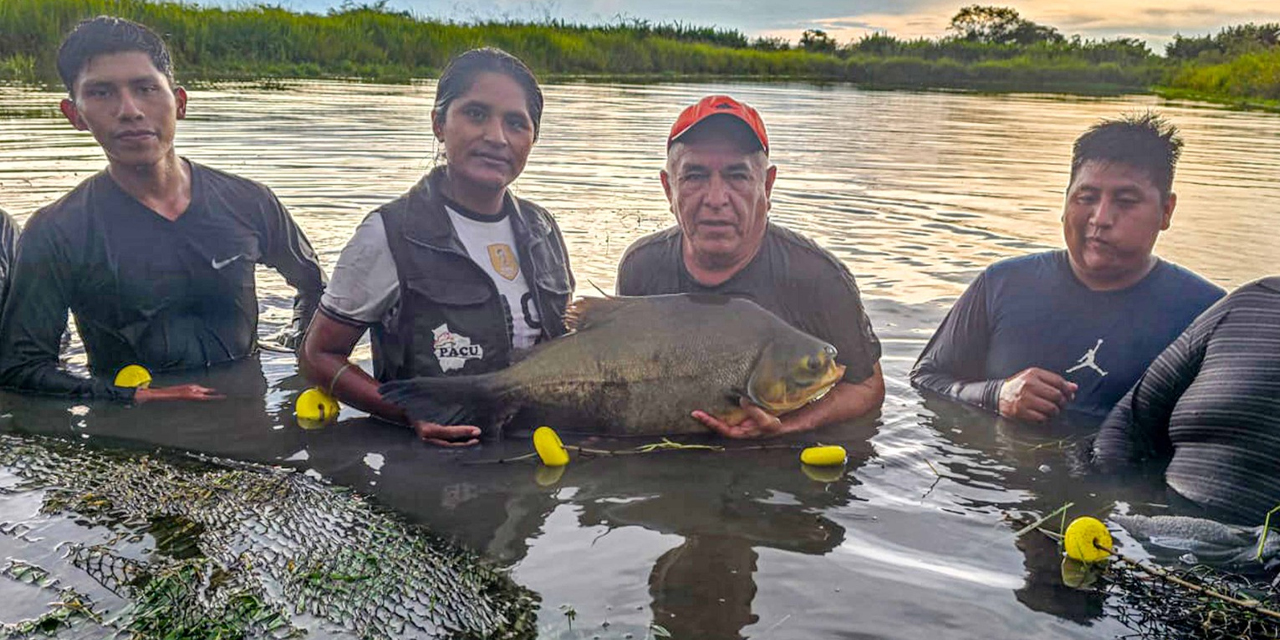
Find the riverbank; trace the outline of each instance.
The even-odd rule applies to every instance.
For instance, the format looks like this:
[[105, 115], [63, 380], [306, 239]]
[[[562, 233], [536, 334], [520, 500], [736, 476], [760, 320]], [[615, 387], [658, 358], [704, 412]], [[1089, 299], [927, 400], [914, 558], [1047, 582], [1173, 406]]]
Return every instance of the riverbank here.
[[1108, 94], [1151, 91], [1156, 87], [1231, 103], [1259, 103], [1280, 98], [1280, 46], [1228, 59], [1216, 54], [1211, 60], [1163, 58], [1133, 40], [1093, 41], [1063, 38], [1049, 27], [1052, 37], [1024, 43], [974, 41], [956, 36], [936, 39], [902, 40], [881, 34], [842, 46], [829, 39], [795, 45], [771, 38], [751, 39], [736, 31], [635, 21], [593, 26], [557, 22], [458, 24], [386, 9], [384, 5], [353, 5], [321, 15], [294, 12], [279, 7], [253, 6], [231, 9], [144, 0], [6, 0], [0, 4], [0, 81], [57, 84], [53, 57], [63, 35], [80, 19], [104, 13], [141, 21], [164, 34], [173, 51], [179, 79], [183, 82], [269, 78], [339, 78], [394, 82], [434, 76], [458, 52], [481, 45], [499, 46], [522, 58], [544, 78], [601, 77], [612, 79], [677, 80], [699, 77], [850, 82], [866, 87]]

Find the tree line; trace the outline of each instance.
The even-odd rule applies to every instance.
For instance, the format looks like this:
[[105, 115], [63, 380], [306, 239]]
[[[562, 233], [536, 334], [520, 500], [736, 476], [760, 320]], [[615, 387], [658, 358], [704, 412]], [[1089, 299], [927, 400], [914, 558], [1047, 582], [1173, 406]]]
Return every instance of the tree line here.
[[981, 5], [963, 6], [952, 18], [946, 36], [905, 40], [880, 32], [842, 44], [821, 30], [807, 30], [795, 44], [779, 38], [751, 38], [733, 29], [629, 19], [591, 26], [559, 20], [456, 23], [390, 9], [386, 1], [348, 2], [321, 15], [295, 12], [279, 6], [210, 7], [165, 0], [3, 0], [0, 4], [0, 80], [32, 82], [55, 80], [52, 57], [63, 34], [81, 18], [102, 14], [119, 15], [145, 23], [167, 36], [183, 80], [276, 77], [354, 77], [390, 81], [433, 76], [452, 55], [475, 46], [495, 45], [517, 54], [544, 76], [589, 75], [657, 77], [724, 76], [836, 80], [890, 87], [1089, 92], [1165, 90], [1212, 98], [1240, 100], [1280, 100], [1280, 24], [1234, 26], [1213, 35], [1175, 37], [1161, 57], [1135, 38], [1085, 39], [1025, 19], [1013, 8]]

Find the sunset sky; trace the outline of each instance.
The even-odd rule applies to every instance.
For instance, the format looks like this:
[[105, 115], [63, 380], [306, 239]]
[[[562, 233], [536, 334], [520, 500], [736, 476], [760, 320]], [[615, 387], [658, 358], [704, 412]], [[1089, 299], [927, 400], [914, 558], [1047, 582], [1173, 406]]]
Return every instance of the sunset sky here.
[[[780, 36], [795, 41], [804, 29], [824, 29], [842, 42], [879, 30], [901, 37], [936, 36], [944, 34], [949, 19], [962, 6], [973, 2], [963, 0], [704, 0], [696, 2], [682, 0], [391, 0], [390, 6], [420, 15], [465, 21], [501, 18], [536, 20], [548, 17], [592, 23], [613, 21], [619, 16], [657, 21], [675, 21], [737, 29], [752, 36]], [[1280, 22], [1280, 0], [1234, 0], [1229, 3], [1210, 0], [1020, 0], [1016, 2], [978, 2], [1016, 8], [1024, 18], [1057, 28], [1067, 35], [1080, 34], [1088, 38], [1127, 36], [1141, 38], [1160, 51], [1176, 32], [1186, 35], [1212, 33], [1225, 26], [1249, 22]], [[321, 12], [340, 4], [341, 0], [285, 0], [280, 4], [298, 10]], [[220, 4], [243, 4], [238, 0], [225, 0]]]

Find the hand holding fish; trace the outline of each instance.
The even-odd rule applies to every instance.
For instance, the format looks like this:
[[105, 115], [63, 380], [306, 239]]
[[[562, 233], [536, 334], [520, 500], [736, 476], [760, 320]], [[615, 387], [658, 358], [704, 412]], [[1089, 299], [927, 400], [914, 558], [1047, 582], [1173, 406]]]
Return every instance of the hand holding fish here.
[[478, 444], [481, 431], [478, 427], [467, 425], [459, 425], [447, 426], [431, 422], [419, 420], [413, 422], [413, 427], [418, 436], [426, 443], [444, 447], [464, 447]]
[[693, 411], [692, 417], [723, 436], [731, 438], [744, 439], [776, 436], [787, 431], [782, 420], [778, 417], [768, 413], [745, 398], [741, 398], [739, 404], [747, 417], [734, 426], [702, 411]]

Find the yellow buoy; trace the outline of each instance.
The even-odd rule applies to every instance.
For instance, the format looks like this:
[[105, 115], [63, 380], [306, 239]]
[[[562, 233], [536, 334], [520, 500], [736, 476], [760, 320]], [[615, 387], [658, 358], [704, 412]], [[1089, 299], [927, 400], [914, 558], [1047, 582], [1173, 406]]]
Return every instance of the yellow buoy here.
[[806, 464], [802, 464], [801, 469], [805, 476], [814, 481], [824, 483], [831, 483], [839, 481], [843, 477], [845, 469], [841, 466], [817, 466]]
[[126, 387], [142, 389], [147, 389], [152, 381], [152, 377], [148, 370], [141, 366], [133, 363], [122, 368], [117, 374], [114, 380], [114, 385], [120, 387]]
[[1094, 563], [1105, 559], [1110, 556], [1113, 543], [1112, 537], [1104, 524], [1095, 518], [1085, 516], [1074, 519], [1065, 532], [1063, 542], [1066, 554], [1070, 558], [1085, 563]]
[[296, 414], [300, 421], [311, 421], [323, 424], [335, 420], [340, 412], [340, 407], [336, 400], [324, 391], [314, 387], [306, 390], [297, 398], [295, 405]]
[[557, 466], [553, 467], [540, 465], [536, 468], [534, 477], [536, 484], [543, 487], [547, 487], [552, 486], [559, 482], [566, 470], [567, 466]]
[[847, 454], [844, 448], [838, 445], [822, 446], [808, 447], [801, 452], [800, 459], [803, 464], [815, 466], [837, 466], [845, 464], [847, 458]]
[[533, 434], [534, 447], [542, 463], [549, 467], [561, 467], [567, 465], [569, 461], [569, 455], [557, 433], [548, 426], [540, 426]]

